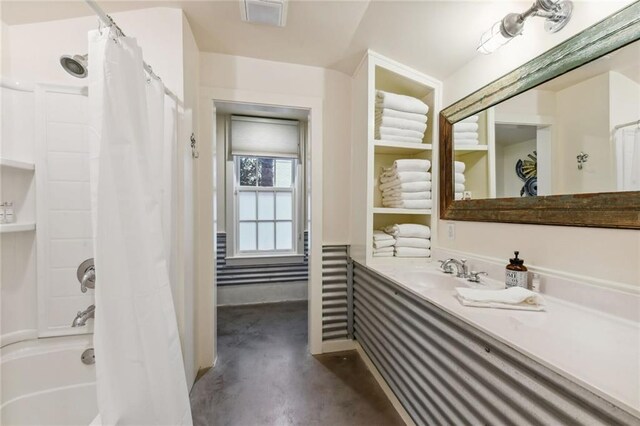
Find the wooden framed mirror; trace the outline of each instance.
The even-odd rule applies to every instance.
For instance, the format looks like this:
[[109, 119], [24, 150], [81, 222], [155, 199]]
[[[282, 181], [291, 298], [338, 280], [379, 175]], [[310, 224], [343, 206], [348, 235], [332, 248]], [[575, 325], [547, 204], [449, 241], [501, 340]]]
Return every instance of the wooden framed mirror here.
[[440, 218], [446, 220], [478, 221], [640, 229], [640, 2], [635, 2], [445, 109], [440, 113]]

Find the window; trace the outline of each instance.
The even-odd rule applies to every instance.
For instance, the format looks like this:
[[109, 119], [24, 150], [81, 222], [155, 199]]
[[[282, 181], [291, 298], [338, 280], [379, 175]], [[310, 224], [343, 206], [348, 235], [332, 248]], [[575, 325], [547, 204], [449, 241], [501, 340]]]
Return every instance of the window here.
[[236, 235], [235, 254], [255, 254], [259, 255], [295, 253], [297, 247], [296, 198], [295, 188], [297, 163], [296, 159], [247, 156], [234, 156], [235, 172], [235, 192], [236, 196], [235, 223]]

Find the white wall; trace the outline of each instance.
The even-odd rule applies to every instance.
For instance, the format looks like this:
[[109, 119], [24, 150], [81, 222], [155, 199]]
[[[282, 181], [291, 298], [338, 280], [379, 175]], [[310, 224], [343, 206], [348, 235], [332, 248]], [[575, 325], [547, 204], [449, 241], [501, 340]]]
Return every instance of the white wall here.
[[[637, 261], [640, 257], [640, 232], [629, 230], [599, 229], [494, 223], [456, 222], [456, 240], [446, 240], [445, 221], [440, 220], [438, 225], [440, 229], [438, 245], [445, 248], [507, 260], [514, 250], [519, 250], [528, 264], [577, 275], [586, 281], [595, 280], [612, 281], [640, 288], [640, 265]], [[525, 34], [490, 56], [479, 55], [444, 81], [445, 106], [473, 92], [571, 36], [602, 19], [630, 2], [626, 2], [576, 3], [572, 20], [565, 29], [554, 35], [545, 33], [539, 20], [532, 19], [527, 25]]]

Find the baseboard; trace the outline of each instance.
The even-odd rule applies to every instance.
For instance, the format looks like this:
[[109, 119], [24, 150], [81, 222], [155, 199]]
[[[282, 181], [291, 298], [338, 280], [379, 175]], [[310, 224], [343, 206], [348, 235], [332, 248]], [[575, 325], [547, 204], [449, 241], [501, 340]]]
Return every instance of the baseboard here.
[[338, 340], [326, 341], [322, 343], [322, 353], [341, 352], [345, 351], [356, 350], [356, 342], [353, 340], [347, 339]]
[[361, 357], [391, 403], [407, 426], [416, 426], [415, 422], [413, 421], [408, 413], [402, 405], [368, 356], [358, 342], [354, 341], [355, 347]]

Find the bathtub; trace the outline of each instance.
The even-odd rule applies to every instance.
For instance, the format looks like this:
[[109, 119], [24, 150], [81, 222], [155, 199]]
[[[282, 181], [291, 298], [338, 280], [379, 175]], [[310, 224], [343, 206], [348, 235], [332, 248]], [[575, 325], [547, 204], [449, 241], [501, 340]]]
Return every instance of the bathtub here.
[[81, 362], [81, 355], [84, 350], [92, 346], [92, 334], [79, 336], [59, 337], [32, 340], [12, 344], [0, 349], [1, 393], [0, 422], [3, 426], [16, 425], [89, 425], [98, 413], [97, 407], [95, 381], [95, 365], [86, 365]]

